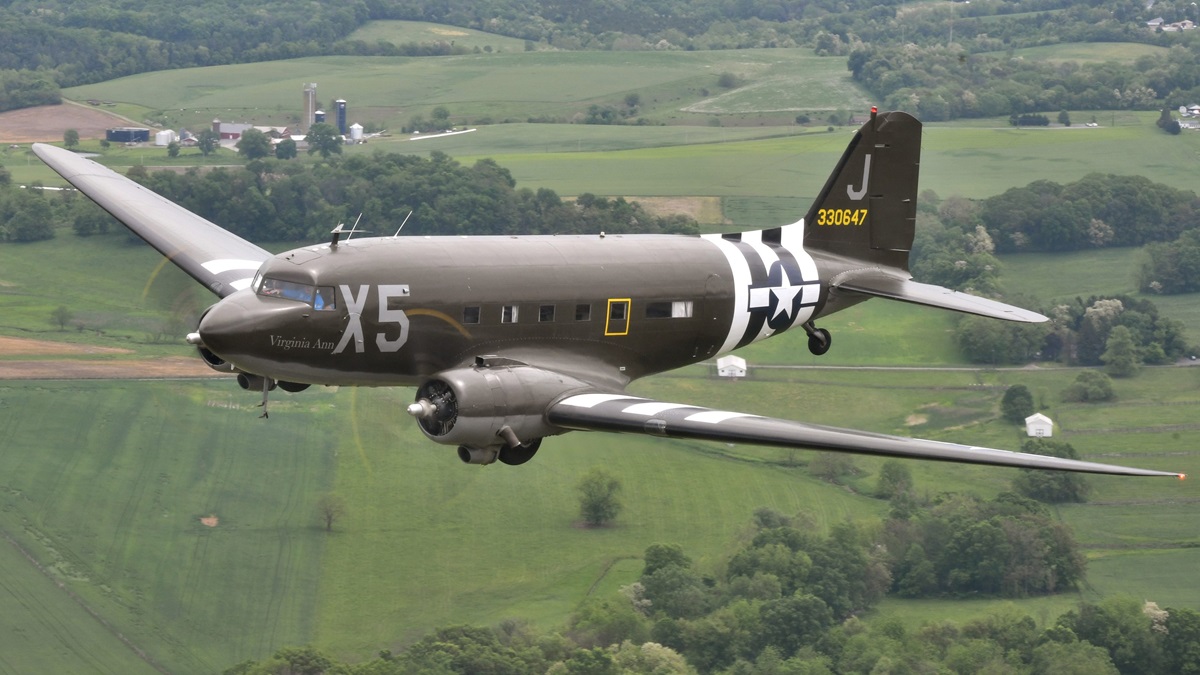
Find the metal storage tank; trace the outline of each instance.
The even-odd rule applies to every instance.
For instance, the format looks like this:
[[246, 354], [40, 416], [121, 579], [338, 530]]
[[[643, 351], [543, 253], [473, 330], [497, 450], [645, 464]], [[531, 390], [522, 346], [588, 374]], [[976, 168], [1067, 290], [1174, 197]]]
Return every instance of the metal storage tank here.
[[106, 129], [106, 140], [113, 142], [127, 143], [142, 142], [149, 142], [150, 130], [147, 128], [123, 127]]
[[343, 99], [335, 100], [337, 120], [337, 126], [342, 136], [347, 134], [346, 114], [347, 110], [347, 102]]

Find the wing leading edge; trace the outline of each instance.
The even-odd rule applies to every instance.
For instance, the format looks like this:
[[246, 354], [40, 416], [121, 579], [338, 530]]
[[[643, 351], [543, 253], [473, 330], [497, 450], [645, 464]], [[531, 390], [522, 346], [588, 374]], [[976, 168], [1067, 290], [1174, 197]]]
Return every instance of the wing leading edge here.
[[33, 151], [51, 168], [136, 234], [220, 298], [248, 286], [257, 268], [271, 256], [269, 252], [231, 233], [106, 167], [61, 148], [44, 144], [33, 144]]
[[664, 437], [733, 442], [780, 447], [814, 449], [951, 462], [1135, 476], [1171, 476], [1183, 478], [1184, 474], [1111, 465], [943, 442], [878, 434], [652, 400], [620, 394], [588, 393], [569, 396], [552, 405], [547, 412], [548, 422], [567, 429], [635, 433]]

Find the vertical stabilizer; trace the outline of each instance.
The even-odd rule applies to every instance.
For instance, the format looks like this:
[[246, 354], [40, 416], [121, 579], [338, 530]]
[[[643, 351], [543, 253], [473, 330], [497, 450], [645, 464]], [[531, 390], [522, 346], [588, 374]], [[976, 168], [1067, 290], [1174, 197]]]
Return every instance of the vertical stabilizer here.
[[873, 108], [870, 120], [859, 129], [805, 218], [804, 245], [810, 251], [824, 251], [868, 262], [907, 270], [909, 252], [914, 238], [922, 124], [909, 114], [902, 112], [876, 113]]

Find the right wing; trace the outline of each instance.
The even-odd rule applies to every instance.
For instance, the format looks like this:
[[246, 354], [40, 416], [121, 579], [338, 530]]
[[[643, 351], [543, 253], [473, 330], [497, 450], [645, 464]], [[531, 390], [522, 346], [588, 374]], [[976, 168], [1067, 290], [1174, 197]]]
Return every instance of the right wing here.
[[869, 295], [1016, 322], [1037, 323], [1048, 321], [1047, 317], [1035, 312], [1011, 305], [934, 285], [922, 283], [877, 269], [846, 272], [830, 282], [836, 288]]
[[248, 286], [260, 265], [271, 256], [269, 252], [233, 234], [108, 168], [61, 148], [39, 143], [32, 146], [38, 157], [102, 208], [216, 295], [223, 297]]
[[548, 422], [566, 429], [636, 433], [656, 436], [795, 448], [812, 449], [908, 458], [1026, 468], [1137, 476], [1171, 476], [1183, 478], [1185, 474], [1127, 467], [921, 439], [909, 438], [803, 423], [754, 415], [651, 400], [623, 394], [583, 393], [568, 396], [550, 406], [546, 414]]

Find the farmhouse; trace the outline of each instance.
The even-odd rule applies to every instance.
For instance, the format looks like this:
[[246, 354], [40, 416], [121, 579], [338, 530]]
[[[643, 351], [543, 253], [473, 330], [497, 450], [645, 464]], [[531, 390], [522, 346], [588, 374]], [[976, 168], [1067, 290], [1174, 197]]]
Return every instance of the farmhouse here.
[[735, 355], [727, 355], [717, 359], [717, 372], [719, 377], [737, 378], [741, 378], [745, 377], [747, 373], [746, 362], [743, 358]]
[[1027, 435], [1030, 437], [1045, 438], [1050, 438], [1053, 434], [1053, 421], [1048, 417], [1041, 413], [1035, 413], [1025, 419]]

